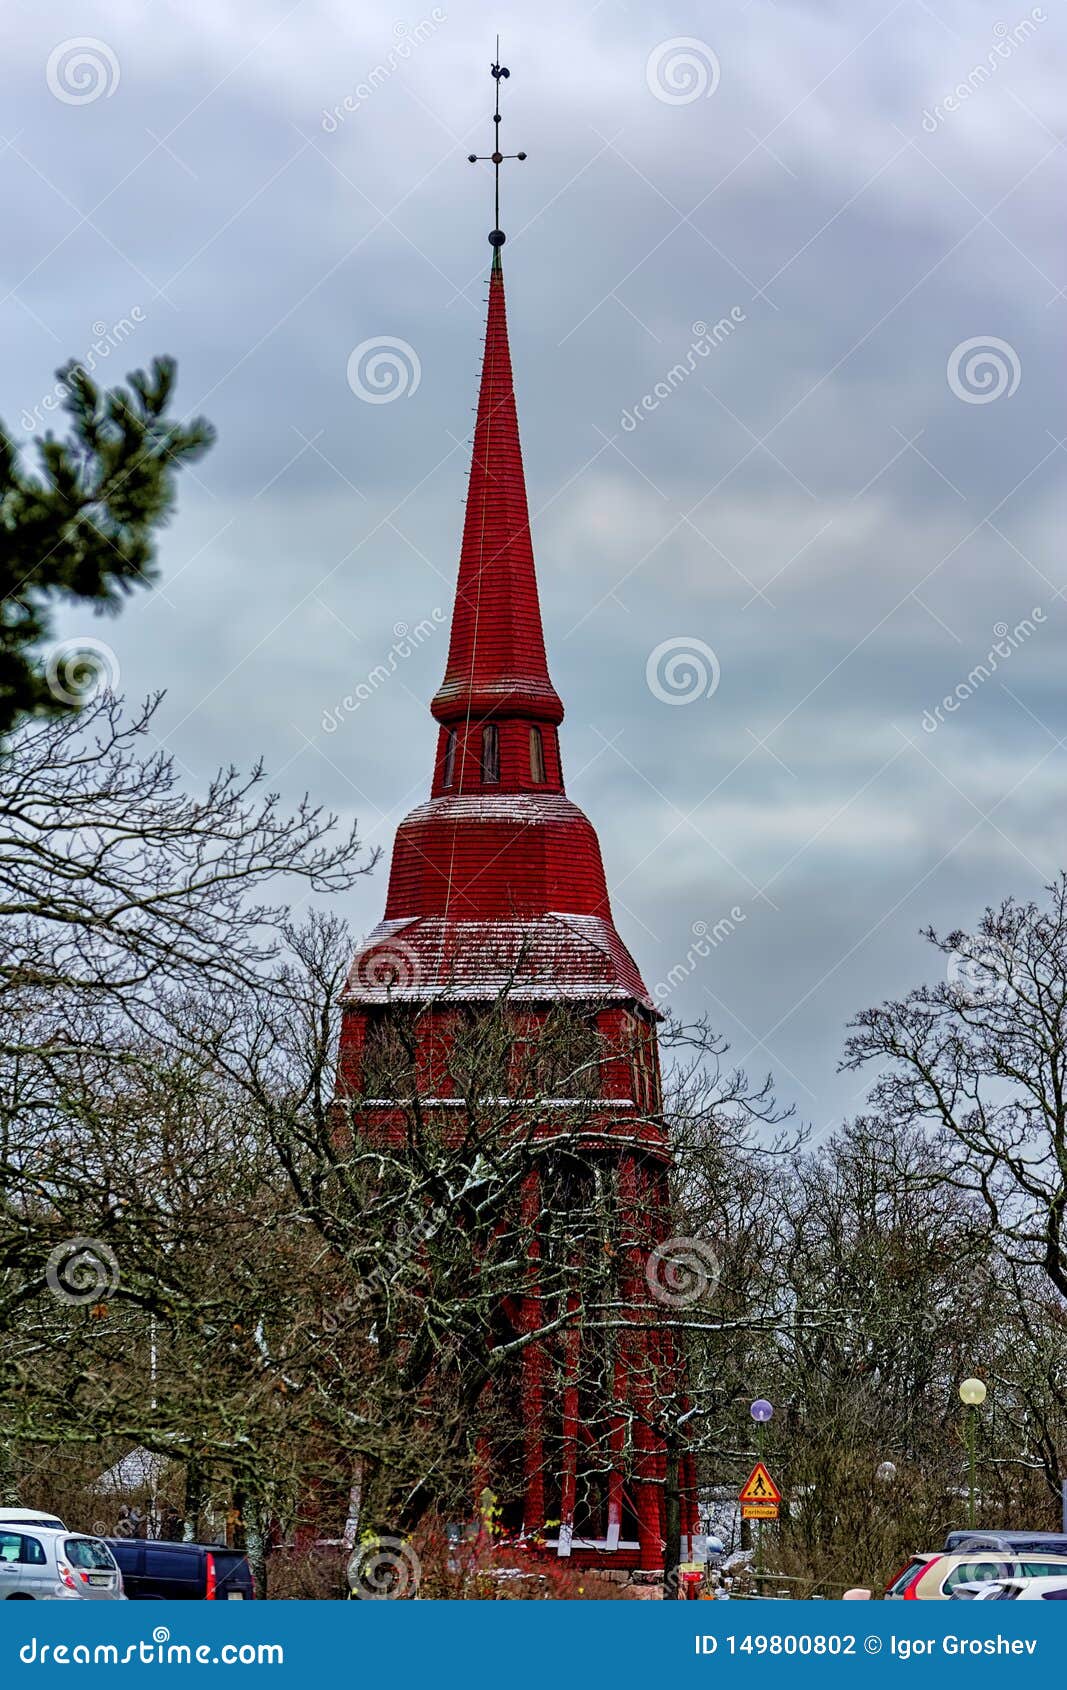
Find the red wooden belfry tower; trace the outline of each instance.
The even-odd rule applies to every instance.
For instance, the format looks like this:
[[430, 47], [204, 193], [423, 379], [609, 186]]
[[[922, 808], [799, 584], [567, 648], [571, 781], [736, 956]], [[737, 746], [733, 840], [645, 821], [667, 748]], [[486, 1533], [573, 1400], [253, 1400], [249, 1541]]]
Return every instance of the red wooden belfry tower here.
[[[548, 1368], [543, 1344], [530, 1342], [521, 1359], [521, 1436], [514, 1446], [511, 1490], [521, 1494], [521, 1531], [551, 1553], [580, 1564], [651, 1571], [664, 1566], [667, 1454], [651, 1395], [676, 1368], [669, 1318], [656, 1297], [649, 1253], [664, 1239], [669, 1155], [659, 1115], [658, 1018], [638, 969], [614, 926], [597, 834], [565, 792], [558, 735], [565, 710], [548, 673], [532, 546], [509, 349], [499, 227], [494, 229], [483, 365], [450, 644], [444, 679], [430, 706], [438, 730], [431, 796], [398, 827], [384, 918], [356, 955], [344, 997], [340, 1069], [345, 1090], [357, 1089], [368, 1029], [386, 1015], [448, 998], [493, 1001], [504, 991], [522, 1018], [523, 1037], [562, 1001], [588, 1014], [599, 1042], [591, 1155], [609, 1166], [619, 1247], [612, 1271], [622, 1333], [613, 1355], [614, 1405], [593, 1430], [584, 1423], [576, 1338], [564, 1341], [564, 1380]], [[697, 1529], [693, 1457], [683, 1451], [677, 1464], [683, 1561]], [[514, 1320], [518, 1330], [538, 1331], [541, 1318], [535, 1281]], [[524, 1204], [534, 1217], [549, 1205], [534, 1173], [526, 1182]], [[497, 64], [497, 125], [502, 68]], [[503, 154], [490, 154], [498, 175]]]

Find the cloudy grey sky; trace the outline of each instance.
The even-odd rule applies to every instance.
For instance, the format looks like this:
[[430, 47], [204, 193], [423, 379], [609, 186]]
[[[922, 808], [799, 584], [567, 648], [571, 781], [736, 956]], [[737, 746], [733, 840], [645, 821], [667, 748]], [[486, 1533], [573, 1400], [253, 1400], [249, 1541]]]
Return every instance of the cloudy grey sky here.
[[[11, 0], [3, 28], [3, 416], [39, 433], [58, 361], [91, 353], [115, 376], [162, 350], [179, 357], [181, 407], [213, 418], [220, 444], [182, 483], [180, 513], [162, 545], [162, 584], [109, 622], [67, 616], [62, 634], [107, 641], [129, 695], [167, 688], [158, 730], [193, 778], [263, 752], [287, 795], [309, 790], [387, 848], [399, 818], [427, 793], [433, 736], [426, 706], [441, 677], [459, 538], [484, 310], [491, 184], [465, 155], [490, 150], [492, 32], [503, 34], [507, 149], [530, 153], [505, 180], [506, 272], [517, 388], [551, 669], [568, 709], [564, 743], [569, 791], [598, 825], [619, 925], [653, 987], [676, 968], [678, 1009], [709, 1013], [751, 1069], [770, 1068], [817, 1129], [860, 1105], [854, 1079], [834, 1077], [848, 1015], [936, 969], [918, 927], [973, 924], [986, 901], [1036, 892], [1064, 861], [1064, 564], [1055, 520], [1064, 480], [1064, 87], [1067, 29], [1053, 0], [726, 0], [720, 5], [453, 1], [395, 9], [340, 0]], [[356, 710], [330, 714], [390, 653], [398, 626], [433, 628]], [[384, 339], [402, 342], [384, 404], [355, 348]], [[385, 866], [346, 909], [361, 932], [380, 916]], [[694, 928], [732, 925], [706, 959], [693, 954]], [[697, 657], [672, 668], [666, 641]]]

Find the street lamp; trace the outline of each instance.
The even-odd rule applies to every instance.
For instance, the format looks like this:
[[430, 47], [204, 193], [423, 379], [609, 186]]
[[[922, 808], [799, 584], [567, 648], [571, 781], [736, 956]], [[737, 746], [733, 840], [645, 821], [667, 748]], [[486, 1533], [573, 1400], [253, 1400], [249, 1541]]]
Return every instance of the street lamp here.
[[987, 1387], [983, 1381], [973, 1376], [962, 1382], [959, 1388], [959, 1395], [966, 1412], [966, 1437], [968, 1452], [969, 1486], [968, 1509], [968, 1527], [973, 1528], [975, 1521], [976, 1458], [976, 1439], [978, 1412], [987, 1395]]
[[[750, 1404], [750, 1416], [756, 1425], [758, 1458], [762, 1464], [764, 1455], [764, 1427], [773, 1418], [774, 1410], [773, 1405], [766, 1399], [758, 1398]], [[763, 1570], [763, 1520], [757, 1519], [756, 1575], [761, 1577]]]

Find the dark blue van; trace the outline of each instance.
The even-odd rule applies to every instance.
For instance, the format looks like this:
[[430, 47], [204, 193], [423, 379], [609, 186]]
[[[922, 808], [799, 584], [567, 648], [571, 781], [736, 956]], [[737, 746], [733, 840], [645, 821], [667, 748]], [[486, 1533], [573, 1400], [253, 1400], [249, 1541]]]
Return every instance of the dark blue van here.
[[128, 1538], [104, 1539], [121, 1569], [126, 1597], [132, 1599], [154, 1599], [251, 1600], [255, 1598], [254, 1580], [244, 1552], [222, 1546]]

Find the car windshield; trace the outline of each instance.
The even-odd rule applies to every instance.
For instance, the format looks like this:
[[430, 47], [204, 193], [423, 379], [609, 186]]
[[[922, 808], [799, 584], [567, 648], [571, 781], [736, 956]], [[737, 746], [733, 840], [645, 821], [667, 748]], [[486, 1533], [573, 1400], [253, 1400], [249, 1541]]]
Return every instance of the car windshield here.
[[113, 1571], [116, 1565], [106, 1545], [99, 1540], [87, 1538], [66, 1538], [65, 1543], [66, 1559], [74, 1566], [81, 1569]]

